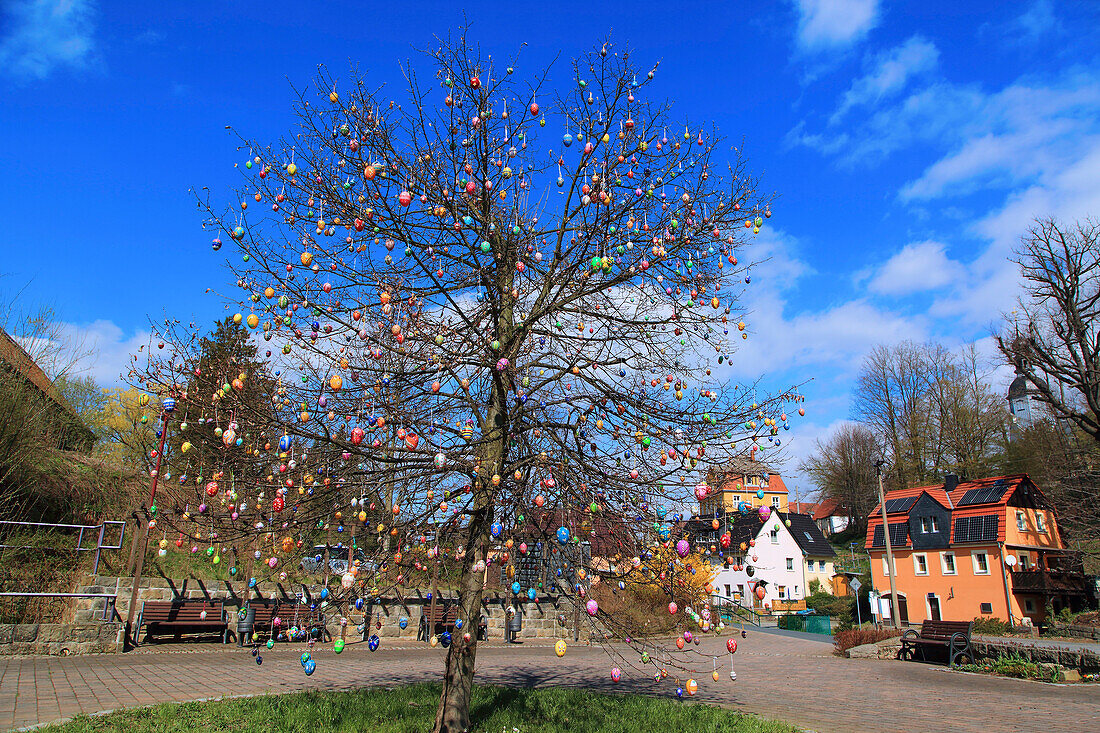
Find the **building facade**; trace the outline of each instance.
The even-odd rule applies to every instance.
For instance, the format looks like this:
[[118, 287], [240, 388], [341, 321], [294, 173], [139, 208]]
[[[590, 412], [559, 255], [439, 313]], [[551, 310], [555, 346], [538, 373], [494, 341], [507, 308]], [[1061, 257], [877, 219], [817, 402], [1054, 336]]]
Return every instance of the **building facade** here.
[[713, 517], [720, 513], [736, 512], [742, 502], [755, 509], [766, 505], [777, 511], [788, 511], [788, 490], [781, 476], [766, 465], [750, 458], [738, 457], [723, 465], [712, 467], [708, 473], [707, 482], [711, 489], [709, 495], [699, 504], [700, 516]]
[[916, 625], [926, 620], [966, 621], [977, 618], [997, 618], [1014, 623], [1039, 623], [1046, 620], [1048, 604], [1055, 613], [1064, 608], [1081, 610], [1089, 597], [1084, 575], [1073, 566], [1058, 525], [1055, 509], [1025, 473], [960, 482], [950, 475], [942, 486], [917, 487], [887, 492], [885, 502], [889, 528], [884, 530], [880, 506], [870, 516], [865, 545], [870, 555], [873, 585], [884, 595], [889, 594], [891, 569], [886, 560], [885, 531], [889, 531], [901, 622]]

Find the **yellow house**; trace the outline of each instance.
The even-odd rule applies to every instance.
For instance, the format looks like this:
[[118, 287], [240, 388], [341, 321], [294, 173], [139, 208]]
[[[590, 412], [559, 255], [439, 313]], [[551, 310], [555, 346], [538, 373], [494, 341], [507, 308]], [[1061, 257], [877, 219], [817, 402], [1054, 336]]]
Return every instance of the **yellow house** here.
[[749, 458], [737, 457], [722, 465], [714, 466], [708, 471], [707, 482], [712, 490], [700, 504], [700, 513], [703, 517], [714, 516], [720, 509], [724, 512], [735, 512], [742, 501], [754, 508], [766, 505], [778, 511], [788, 512], [788, 490], [781, 476], [763, 463]]

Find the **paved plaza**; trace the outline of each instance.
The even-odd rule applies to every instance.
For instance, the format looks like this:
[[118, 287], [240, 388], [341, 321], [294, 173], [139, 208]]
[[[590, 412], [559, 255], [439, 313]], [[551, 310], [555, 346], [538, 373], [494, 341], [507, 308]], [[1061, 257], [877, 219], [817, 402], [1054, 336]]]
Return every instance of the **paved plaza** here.
[[[831, 644], [802, 636], [752, 629], [734, 656], [738, 680], [730, 682], [724, 639], [708, 638], [682, 656], [699, 682], [698, 700], [787, 721], [814, 731], [1045, 731], [1100, 731], [1100, 685], [1064, 686], [959, 673], [923, 664], [873, 660], [847, 660], [831, 655]], [[230, 696], [436, 681], [441, 674], [443, 650], [422, 645], [385, 643], [373, 654], [362, 644], [351, 645], [338, 657], [329, 646], [315, 648], [316, 674], [306, 678], [297, 659], [305, 646], [289, 644], [263, 651], [264, 663], [258, 667], [248, 650], [207, 644], [148, 647], [123, 655], [6, 658], [0, 661], [0, 729], [19, 728], [117, 708]], [[659, 684], [624, 668], [623, 682], [616, 686], [608, 678], [613, 662], [607, 649], [573, 644], [560, 660], [547, 642], [535, 641], [509, 647], [496, 643], [478, 647], [478, 682], [525, 686], [555, 685], [672, 695], [675, 685], [671, 679]], [[712, 663], [707, 655], [719, 656], [720, 682], [710, 679]]]

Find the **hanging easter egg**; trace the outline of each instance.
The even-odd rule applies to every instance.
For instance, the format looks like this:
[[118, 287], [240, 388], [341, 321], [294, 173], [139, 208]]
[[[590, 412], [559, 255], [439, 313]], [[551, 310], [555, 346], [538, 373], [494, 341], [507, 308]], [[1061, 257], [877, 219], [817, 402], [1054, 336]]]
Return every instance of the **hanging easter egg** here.
[[368, 647], [371, 652], [375, 651], [378, 649], [380, 642], [380, 638], [376, 634], [372, 634], [368, 640]]
[[621, 679], [621, 674], [622, 676], [621, 670], [617, 667], [613, 667], [611, 671], [611, 678], [614, 683], [618, 683]]
[[690, 553], [690, 545], [687, 540], [683, 539], [679, 539], [676, 544], [676, 551], [678, 555], [682, 558], [686, 558]]
[[344, 650], [345, 646], [345, 641], [342, 639], [337, 639], [334, 643], [334, 650], [333, 648], [334, 653], [339, 654]]
[[758, 512], [761, 520], [766, 521], [770, 517], [771, 511], [771, 507], [764, 505], [759, 508]]
[[598, 604], [596, 600], [591, 599], [586, 602], [586, 609], [587, 613], [591, 616], [595, 616], [598, 611]]
[[568, 542], [570, 537], [570, 531], [564, 526], [562, 526], [557, 529], [556, 536], [559, 543], [564, 544]]
[[289, 435], [285, 435], [280, 438], [279, 443], [279, 447], [280, 451], [284, 452], [289, 451], [291, 444], [291, 438]]
[[728, 652], [731, 654], [735, 653], [737, 649], [737, 642], [732, 638], [727, 640], [726, 647]]
[[697, 681], [693, 679], [689, 679], [686, 684], [686, 691], [689, 696], [694, 696], [698, 689]]
[[307, 676], [311, 676], [315, 672], [316, 668], [316, 662], [311, 658], [306, 661], [303, 664], [304, 671]]
[[559, 639], [555, 644], [555, 653], [559, 658], [564, 656], [567, 650], [567, 643], [563, 640]]
[[398, 622], [398, 626], [403, 630], [408, 627], [409, 621], [406, 617], [402, 616]]
[[668, 611], [670, 615], [675, 615], [678, 610], [678, 605], [674, 602], [670, 602], [668, 605]]

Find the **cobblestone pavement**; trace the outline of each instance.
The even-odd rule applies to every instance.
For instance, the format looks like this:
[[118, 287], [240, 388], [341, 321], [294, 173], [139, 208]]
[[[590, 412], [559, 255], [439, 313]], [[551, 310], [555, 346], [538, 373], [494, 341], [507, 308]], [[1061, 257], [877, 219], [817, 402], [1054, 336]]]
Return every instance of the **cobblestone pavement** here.
[[[1100, 685], [1061, 686], [959, 673], [923, 664], [873, 660], [850, 660], [834, 657], [827, 643], [751, 630], [734, 657], [738, 680], [728, 679], [729, 659], [723, 639], [709, 638], [680, 655], [700, 685], [696, 699], [793, 723], [815, 731], [998, 731], [1100, 731]], [[263, 665], [257, 666], [249, 650], [206, 644], [146, 648], [123, 655], [7, 658], [0, 660], [0, 729], [18, 728], [116, 708], [226, 696], [398, 684], [439, 679], [444, 651], [421, 644], [384, 642], [373, 654], [362, 644], [350, 644], [340, 657], [328, 646], [315, 649], [316, 673], [307, 679], [297, 659], [304, 646], [286, 644], [262, 653]], [[571, 644], [565, 657], [559, 660], [546, 640], [536, 640], [508, 647], [498, 642], [479, 646], [477, 672], [478, 682], [525, 686], [576, 686], [672, 696], [676, 671], [663, 684], [613, 658], [616, 649]], [[624, 668], [623, 683], [612, 685], [608, 672], [615, 663]], [[721, 675], [717, 684], [711, 679], [712, 655], [717, 658]]]

